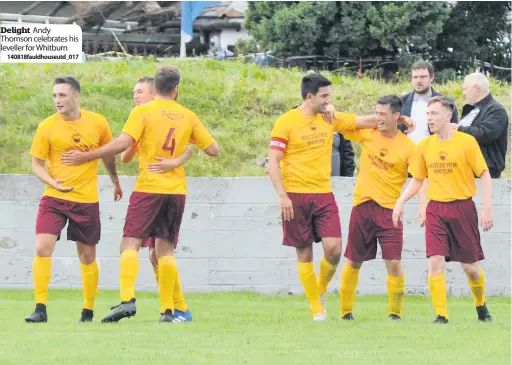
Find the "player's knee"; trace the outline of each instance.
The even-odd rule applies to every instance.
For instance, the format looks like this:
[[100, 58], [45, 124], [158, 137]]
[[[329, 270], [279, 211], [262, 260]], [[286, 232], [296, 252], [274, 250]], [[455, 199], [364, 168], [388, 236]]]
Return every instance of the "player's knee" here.
[[41, 244], [36, 246], [36, 251], [35, 249], [36, 256], [41, 257], [51, 257], [53, 251], [50, 245]]
[[362, 267], [362, 262], [358, 262], [352, 261], [347, 259], [346, 264], [349, 266], [353, 269], [358, 270]]
[[149, 258], [150, 262], [155, 269], [158, 268], [158, 260], [157, 258], [155, 249], [151, 248], [149, 254]]
[[474, 264], [462, 264], [463, 271], [464, 271], [466, 275], [469, 279], [474, 281], [478, 280], [480, 276], [481, 270], [478, 264], [476, 263], [472, 263]]
[[49, 235], [40, 235], [36, 236], [36, 245], [35, 250], [36, 256], [43, 257], [51, 257], [55, 246], [56, 240], [56, 238], [54, 238]]
[[403, 274], [402, 269], [401, 261], [399, 260], [386, 260], [386, 264], [388, 272], [389, 275], [394, 276], [400, 276]]
[[437, 256], [433, 256], [429, 257], [429, 275], [436, 275], [441, 274], [444, 270], [444, 264], [445, 260], [444, 256], [440, 256], [436, 255]]
[[84, 265], [89, 265], [93, 263], [95, 261], [96, 257], [96, 250], [91, 247], [92, 248], [79, 250], [78, 254], [80, 262]]

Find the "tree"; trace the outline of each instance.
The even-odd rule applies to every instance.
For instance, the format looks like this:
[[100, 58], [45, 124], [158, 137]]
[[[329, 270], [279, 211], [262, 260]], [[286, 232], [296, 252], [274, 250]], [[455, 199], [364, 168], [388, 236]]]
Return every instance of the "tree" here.
[[443, 26], [443, 31], [437, 39], [435, 52], [443, 66], [463, 70], [473, 66], [471, 60], [474, 58], [510, 68], [510, 18], [511, 6], [510, 2], [469, 2], [465, 1], [456, 3], [449, 18]]

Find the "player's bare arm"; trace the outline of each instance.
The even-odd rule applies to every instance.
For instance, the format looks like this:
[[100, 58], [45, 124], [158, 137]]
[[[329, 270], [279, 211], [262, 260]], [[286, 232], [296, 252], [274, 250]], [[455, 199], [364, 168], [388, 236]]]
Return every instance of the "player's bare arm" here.
[[269, 175], [278, 194], [282, 218], [288, 221], [294, 218], [293, 205], [286, 192], [283, 184], [281, 171], [280, 167], [280, 163], [283, 156], [283, 152], [274, 149], [270, 149], [268, 163]]
[[132, 161], [137, 152], [137, 146], [134, 142], [134, 144], [130, 145], [130, 147], [121, 153], [121, 161], [124, 163], [128, 163]]
[[214, 141], [209, 147], [204, 150], [204, 153], [211, 157], [216, 157], [220, 155], [220, 150], [218, 145], [216, 141]]
[[419, 192], [423, 185], [424, 180], [420, 180], [413, 177], [406, 189], [402, 195], [397, 201], [394, 208], [392, 218], [393, 216], [393, 222], [395, 227], [397, 227], [403, 216], [403, 211], [405, 203], [415, 196]]
[[[378, 121], [377, 115], [373, 114], [373, 115], [360, 116], [356, 116], [356, 129], [376, 129]], [[397, 124], [402, 124], [407, 127], [406, 134], [408, 134], [415, 130], [417, 124], [409, 117], [402, 115], [399, 120]], [[329, 104], [326, 108], [323, 114], [323, 118], [330, 124], [332, 124], [332, 120], [337, 119], [336, 110], [332, 104]], [[343, 132], [342, 130], [338, 132]]]
[[189, 160], [193, 153], [191, 149], [188, 146], [185, 151], [179, 156], [173, 159], [169, 159], [157, 156], [155, 158], [160, 162], [153, 163], [148, 165], [148, 170], [152, 172], [159, 173], [165, 173], [185, 164]]
[[102, 158], [106, 156], [113, 156], [118, 154], [130, 147], [135, 141], [133, 137], [125, 133], [121, 133], [119, 137], [112, 141], [97, 149], [86, 152], [84, 152], [73, 150], [63, 154], [61, 160], [66, 165], [78, 165], [94, 160]]
[[480, 178], [482, 185], [483, 204], [483, 208], [482, 213], [480, 219], [480, 224], [484, 231], [489, 231], [493, 227], [492, 208], [492, 182], [491, 177], [489, 171], [485, 170], [481, 175]]
[[418, 213], [417, 218], [421, 228], [425, 225], [426, 217], [426, 209], [428, 201], [427, 195], [428, 187], [427, 179], [425, 179], [422, 186], [417, 194], [419, 201]]
[[115, 156], [109, 156], [107, 157], [103, 157], [102, 160], [105, 167], [108, 173], [114, 188], [114, 201], [119, 201], [122, 197], [123, 193], [120, 185], [119, 180], [117, 173], [116, 163]]
[[73, 190], [73, 187], [66, 187], [61, 184], [62, 180], [58, 179], [56, 180], [51, 177], [45, 165], [45, 161], [34, 157], [32, 159], [32, 170], [35, 176], [41, 181], [45, 184], [61, 192], [69, 192]]

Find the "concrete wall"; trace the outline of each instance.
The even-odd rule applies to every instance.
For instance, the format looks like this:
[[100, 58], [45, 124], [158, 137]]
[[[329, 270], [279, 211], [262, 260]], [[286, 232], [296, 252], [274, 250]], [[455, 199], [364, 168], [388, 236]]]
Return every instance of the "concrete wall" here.
[[[251, 291], [274, 294], [302, 293], [296, 269], [295, 250], [281, 246], [282, 233], [276, 196], [269, 178], [190, 178], [189, 191], [177, 257], [183, 287], [186, 292]], [[34, 251], [34, 229], [38, 203], [43, 187], [35, 177], [21, 175], [0, 175], [0, 288], [32, 288], [31, 268]], [[491, 233], [482, 233], [483, 246], [487, 259], [481, 263], [485, 270], [488, 295], [511, 295], [511, 181], [500, 180], [493, 183], [493, 212], [495, 225]], [[100, 287], [106, 289], [118, 289], [119, 245], [128, 199], [136, 180], [132, 177], [122, 177], [121, 181], [125, 195], [121, 202], [114, 203], [108, 177], [101, 176], [100, 181], [102, 236], [98, 249], [100, 272]], [[416, 201], [411, 201], [406, 208], [404, 223], [405, 228], [404, 261], [407, 293], [427, 294], [427, 264], [424, 247], [424, 231], [416, 223]], [[65, 241], [65, 233], [54, 253], [51, 288], [80, 288], [80, 269], [74, 243]], [[364, 265], [360, 277], [358, 293], [386, 293], [386, 274], [382, 260], [378, 259]], [[353, 191], [354, 179], [334, 178], [333, 182], [336, 198], [340, 208], [345, 246]], [[446, 274], [450, 295], [469, 295], [467, 284], [459, 263], [448, 263]], [[137, 286], [137, 290], [156, 290], [156, 285], [147, 256], [147, 248], [140, 252], [141, 262]], [[338, 292], [340, 268], [328, 290]], [[316, 268], [322, 254], [321, 245], [315, 245]], [[480, 210], [481, 199], [479, 195], [475, 199]]]

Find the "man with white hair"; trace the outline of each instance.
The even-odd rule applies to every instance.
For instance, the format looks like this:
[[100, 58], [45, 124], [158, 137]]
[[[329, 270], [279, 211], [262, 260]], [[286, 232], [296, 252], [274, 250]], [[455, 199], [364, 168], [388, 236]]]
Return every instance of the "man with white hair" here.
[[480, 73], [473, 73], [466, 76], [463, 85], [463, 93], [466, 99], [467, 104], [463, 106], [460, 124], [452, 125], [455, 129], [473, 136], [477, 140], [489, 169], [490, 174], [492, 178], [496, 179], [500, 178], [502, 172], [505, 168], [505, 159], [508, 146], [508, 116], [503, 106], [494, 99], [490, 93], [489, 82], [486, 76]]

